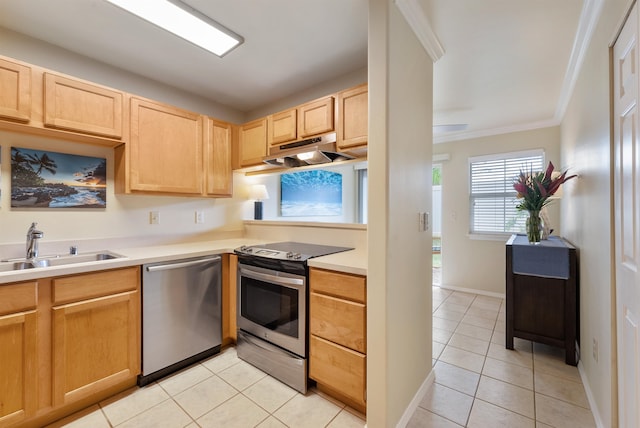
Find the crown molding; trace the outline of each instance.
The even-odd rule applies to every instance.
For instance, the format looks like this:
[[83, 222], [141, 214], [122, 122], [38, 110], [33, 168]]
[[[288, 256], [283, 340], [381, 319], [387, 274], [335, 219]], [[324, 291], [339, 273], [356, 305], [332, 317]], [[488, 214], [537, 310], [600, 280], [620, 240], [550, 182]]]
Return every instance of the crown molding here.
[[474, 131], [455, 133], [447, 135], [434, 136], [433, 141], [434, 144], [465, 140], [517, 132], [527, 131], [537, 129], [547, 128], [560, 125], [560, 121], [554, 118], [553, 119], [508, 126]]
[[445, 51], [432, 28], [424, 10], [417, 0], [394, 0], [396, 5], [426, 51], [434, 63], [440, 59], [444, 55]]
[[605, 0], [584, 0], [583, 6], [576, 33], [576, 35], [572, 49], [558, 102], [554, 118], [560, 122], [563, 118], [572, 95], [588, 48], [604, 5]]

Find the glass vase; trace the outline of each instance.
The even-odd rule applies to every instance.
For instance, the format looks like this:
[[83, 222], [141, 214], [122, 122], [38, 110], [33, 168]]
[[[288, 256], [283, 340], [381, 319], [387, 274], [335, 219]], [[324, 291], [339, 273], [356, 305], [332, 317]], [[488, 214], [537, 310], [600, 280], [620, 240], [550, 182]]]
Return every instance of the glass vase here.
[[529, 216], [526, 222], [526, 226], [527, 236], [529, 243], [535, 245], [540, 244], [543, 227], [542, 221], [540, 217], [540, 211], [528, 211]]

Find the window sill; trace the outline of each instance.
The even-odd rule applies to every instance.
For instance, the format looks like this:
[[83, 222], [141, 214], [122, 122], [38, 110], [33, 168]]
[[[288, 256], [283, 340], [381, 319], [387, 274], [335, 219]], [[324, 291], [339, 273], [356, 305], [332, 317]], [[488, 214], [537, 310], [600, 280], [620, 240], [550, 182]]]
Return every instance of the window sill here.
[[505, 242], [512, 236], [512, 233], [470, 233], [466, 236], [472, 240], [496, 241], [500, 241]]

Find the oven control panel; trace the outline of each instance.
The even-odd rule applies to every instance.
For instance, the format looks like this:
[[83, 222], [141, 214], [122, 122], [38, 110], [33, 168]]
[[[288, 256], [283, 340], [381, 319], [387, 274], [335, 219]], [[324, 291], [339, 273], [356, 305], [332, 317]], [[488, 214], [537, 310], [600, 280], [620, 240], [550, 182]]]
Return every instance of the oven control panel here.
[[234, 250], [237, 254], [258, 256], [259, 257], [282, 260], [298, 260], [303, 261], [310, 257], [300, 253], [292, 251], [283, 251], [262, 247], [242, 246]]

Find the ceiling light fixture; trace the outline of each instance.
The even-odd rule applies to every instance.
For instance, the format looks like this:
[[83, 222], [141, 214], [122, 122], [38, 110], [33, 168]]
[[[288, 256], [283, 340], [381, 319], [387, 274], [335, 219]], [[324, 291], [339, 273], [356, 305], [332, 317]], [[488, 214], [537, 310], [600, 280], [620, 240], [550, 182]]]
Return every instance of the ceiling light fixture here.
[[242, 43], [244, 39], [200, 12], [176, 0], [105, 0], [185, 40], [221, 57]]

